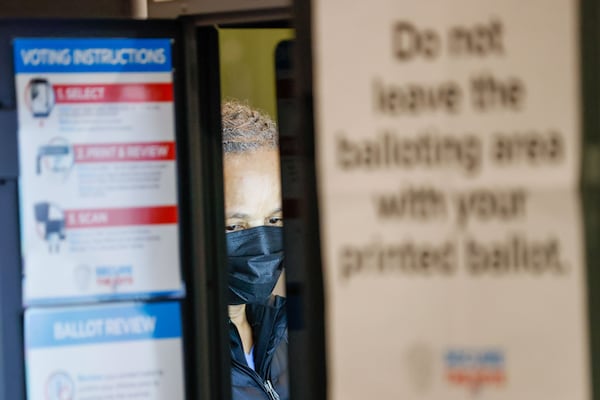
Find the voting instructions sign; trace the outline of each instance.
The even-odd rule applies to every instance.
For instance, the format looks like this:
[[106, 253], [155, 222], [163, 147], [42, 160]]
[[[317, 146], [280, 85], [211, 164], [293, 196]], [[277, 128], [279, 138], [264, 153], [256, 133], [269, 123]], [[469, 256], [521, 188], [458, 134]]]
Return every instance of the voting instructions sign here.
[[343, 0], [313, 1], [313, 14], [316, 141], [321, 238], [326, 303], [329, 399], [340, 400], [375, 398], [394, 399], [460, 400], [469, 399], [587, 400], [591, 399], [586, 294], [586, 264], [579, 192], [581, 124], [579, 2], [564, 0], [452, 0], [347, 2]]
[[14, 39], [14, 58], [18, 104], [22, 247], [25, 277], [24, 296], [27, 304], [88, 298], [122, 298], [170, 293], [181, 289], [179, 254], [173, 80], [170, 39], [28, 39]]
[[26, 366], [27, 395], [29, 400], [85, 400], [122, 399], [159, 400], [165, 399], [184, 400], [184, 390], [180, 308], [177, 302], [161, 303], [127, 303], [101, 306], [29, 309], [25, 314]]

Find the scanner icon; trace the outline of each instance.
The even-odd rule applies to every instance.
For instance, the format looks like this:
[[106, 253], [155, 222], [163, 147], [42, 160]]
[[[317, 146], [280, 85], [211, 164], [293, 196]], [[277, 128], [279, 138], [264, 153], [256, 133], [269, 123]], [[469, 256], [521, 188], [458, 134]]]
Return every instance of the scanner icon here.
[[42, 229], [42, 236], [48, 243], [50, 253], [58, 253], [60, 249], [60, 242], [66, 238], [64, 214], [60, 208], [48, 202], [35, 203], [34, 207], [35, 219], [38, 224]]

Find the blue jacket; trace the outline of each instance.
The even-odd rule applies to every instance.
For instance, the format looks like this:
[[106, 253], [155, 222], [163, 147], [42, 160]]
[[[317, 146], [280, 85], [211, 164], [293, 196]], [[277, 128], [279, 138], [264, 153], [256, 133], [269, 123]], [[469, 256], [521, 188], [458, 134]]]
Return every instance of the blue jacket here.
[[258, 305], [247, 305], [246, 313], [254, 335], [254, 358], [256, 370], [253, 370], [247, 365], [240, 337], [235, 325], [230, 321], [230, 337], [232, 368], [231, 367], [232, 400], [289, 400], [287, 350], [287, 320], [285, 302], [285, 298], [272, 295], [266, 304]]

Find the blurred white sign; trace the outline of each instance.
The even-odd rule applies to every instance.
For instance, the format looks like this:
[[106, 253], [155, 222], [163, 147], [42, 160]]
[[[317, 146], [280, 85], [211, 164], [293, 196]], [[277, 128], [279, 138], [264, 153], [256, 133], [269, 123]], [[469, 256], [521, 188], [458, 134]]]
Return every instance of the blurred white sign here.
[[585, 266], [578, 186], [580, 155], [580, 124], [578, 3], [563, 0], [501, 1], [452, 0], [347, 2], [313, 1], [313, 28], [318, 179], [322, 245], [325, 276], [329, 389], [331, 399], [504, 399], [590, 399], [585, 292]]

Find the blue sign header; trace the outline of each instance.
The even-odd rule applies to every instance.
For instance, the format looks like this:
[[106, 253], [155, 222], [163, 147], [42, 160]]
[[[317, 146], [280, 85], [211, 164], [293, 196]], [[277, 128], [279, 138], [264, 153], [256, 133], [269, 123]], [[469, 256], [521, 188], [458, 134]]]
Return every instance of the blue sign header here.
[[50, 309], [31, 309], [26, 311], [25, 320], [25, 336], [27, 349], [73, 345], [83, 345], [87, 344], [177, 338], [181, 338], [181, 323], [179, 302], [166, 302], [164, 303], [147, 303]]
[[110, 72], [170, 72], [172, 68], [171, 43], [169, 39], [119, 39], [115, 38], [95, 39], [79, 39], [23, 38], [14, 40], [15, 73], [87, 73]]

